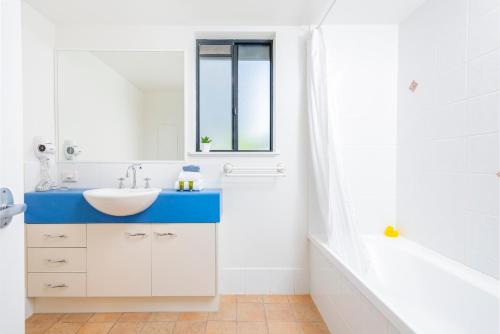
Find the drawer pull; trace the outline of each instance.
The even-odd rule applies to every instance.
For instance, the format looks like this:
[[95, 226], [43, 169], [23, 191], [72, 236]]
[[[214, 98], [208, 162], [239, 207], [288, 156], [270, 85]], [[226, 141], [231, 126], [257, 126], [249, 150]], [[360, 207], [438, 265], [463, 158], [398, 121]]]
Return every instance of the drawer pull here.
[[176, 237], [177, 235], [173, 233], [169, 232], [165, 233], [159, 232], [155, 232], [156, 236], [161, 237], [165, 236], [169, 236]]
[[67, 263], [67, 260], [65, 259], [47, 259], [46, 261], [49, 263], [53, 264], [58, 263]]
[[52, 284], [48, 283], [47, 282], [46, 287], [52, 289], [60, 288], [64, 288], [68, 287], [67, 285], [63, 283], [61, 284]]
[[126, 235], [129, 237], [145, 237], [148, 235], [145, 233], [131, 233], [127, 232]]
[[45, 234], [45, 237], [48, 238], [66, 238], [67, 236], [63, 234]]

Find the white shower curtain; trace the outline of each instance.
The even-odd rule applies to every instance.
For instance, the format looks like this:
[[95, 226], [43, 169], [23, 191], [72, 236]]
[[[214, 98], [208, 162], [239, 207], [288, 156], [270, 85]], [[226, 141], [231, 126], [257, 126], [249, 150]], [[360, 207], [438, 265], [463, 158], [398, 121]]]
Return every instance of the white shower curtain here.
[[345, 186], [342, 170], [342, 165], [338, 148], [337, 131], [335, 131], [335, 109], [328, 105], [328, 88], [326, 54], [323, 36], [320, 28], [316, 28], [311, 31], [308, 42], [308, 111], [312, 162], [315, 186], [321, 218], [326, 231], [330, 248], [348, 265], [357, 273], [364, 273], [367, 267], [367, 258], [356, 228], [356, 224]]

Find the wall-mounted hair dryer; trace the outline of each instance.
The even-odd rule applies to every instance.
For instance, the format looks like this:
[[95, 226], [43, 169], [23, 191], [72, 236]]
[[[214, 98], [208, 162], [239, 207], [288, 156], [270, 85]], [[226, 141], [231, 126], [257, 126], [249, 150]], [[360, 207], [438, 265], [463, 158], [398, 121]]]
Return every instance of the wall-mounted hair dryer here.
[[35, 137], [33, 143], [34, 153], [36, 157], [40, 162], [40, 169], [41, 179], [35, 188], [36, 191], [47, 191], [57, 187], [51, 178], [50, 171], [50, 156], [55, 154], [55, 147], [54, 143], [50, 141], [43, 137]]
[[55, 144], [42, 137], [35, 137], [33, 143], [33, 147], [35, 155], [39, 160], [45, 159], [49, 159], [51, 155], [55, 154]]
[[72, 140], [65, 140], [63, 145], [64, 155], [66, 160], [72, 160], [82, 153], [82, 149], [78, 146], [74, 144]]

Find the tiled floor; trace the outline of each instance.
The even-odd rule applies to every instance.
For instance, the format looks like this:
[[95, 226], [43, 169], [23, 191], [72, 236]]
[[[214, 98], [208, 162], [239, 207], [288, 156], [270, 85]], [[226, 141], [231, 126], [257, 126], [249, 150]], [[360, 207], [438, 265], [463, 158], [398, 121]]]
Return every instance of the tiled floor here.
[[330, 334], [310, 296], [281, 296], [277, 295], [261, 296], [246, 296], [221, 296], [220, 311], [209, 313], [204, 312], [178, 313], [167, 312], [151, 313], [100, 313], [70, 314], [36, 314], [26, 320], [26, 334], [133, 334], [137, 333], [146, 334], [312, 334]]

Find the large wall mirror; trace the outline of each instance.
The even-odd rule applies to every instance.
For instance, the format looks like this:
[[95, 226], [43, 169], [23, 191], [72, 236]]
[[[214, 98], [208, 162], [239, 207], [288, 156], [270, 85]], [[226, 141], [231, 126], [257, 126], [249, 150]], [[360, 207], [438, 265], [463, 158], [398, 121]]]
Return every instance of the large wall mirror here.
[[107, 162], [117, 162], [147, 160], [184, 160], [184, 59], [182, 51], [77, 51], [57, 50], [56, 120], [59, 160]]

